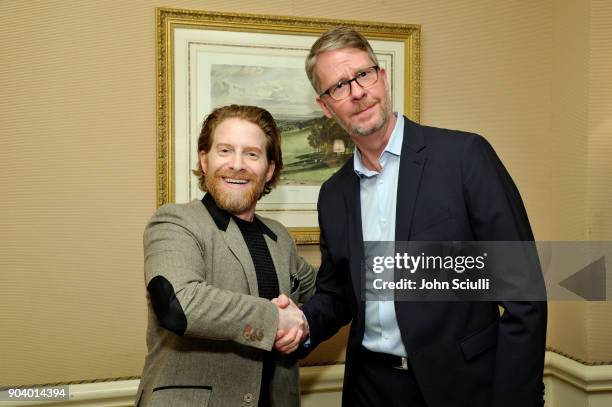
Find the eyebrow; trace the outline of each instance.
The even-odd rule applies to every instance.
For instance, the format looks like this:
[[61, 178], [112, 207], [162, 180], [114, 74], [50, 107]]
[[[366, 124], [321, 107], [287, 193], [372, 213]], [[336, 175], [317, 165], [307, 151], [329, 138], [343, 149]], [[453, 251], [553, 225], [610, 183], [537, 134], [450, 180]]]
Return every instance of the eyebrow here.
[[[233, 149], [235, 146], [231, 144], [227, 143], [218, 143], [214, 146], [217, 148], [226, 148], [228, 147]], [[264, 151], [260, 148], [256, 146], [248, 146], [243, 148], [246, 151], [254, 151], [261, 152]]]
[[362, 72], [366, 70], [372, 66], [369, 65], [367, 66], [356, 69], [350, 78], [348, 77], [342, 76], [331, 84], [331, 85], [324, 89], [326, 90], [330, 88], [332, 86], [334, 86], [341, 82], [349, 80], [355, 77], [357, 73]]

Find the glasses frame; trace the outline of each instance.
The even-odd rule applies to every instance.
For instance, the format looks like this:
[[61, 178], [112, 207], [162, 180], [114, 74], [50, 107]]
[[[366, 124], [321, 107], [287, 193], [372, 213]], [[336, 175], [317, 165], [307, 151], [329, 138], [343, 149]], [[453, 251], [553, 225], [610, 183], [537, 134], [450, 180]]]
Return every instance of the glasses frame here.
[[[373, 86], [378, 81], [378, 77], [380, 69], [379, 65], [374, 65], [360, 71], [360, 73], [368, 70], [373, 69], [376, 75], [375, 81], [370, 84], [366, 86], [362, 85], [359, 81], [360, 77], [358, 75], [349, 80], [340, 81], [333, 85], [323, 92], [319, 94], [319, 97], [323, 97], [324, 95], [328, 95], [332, 99], [336, 101], [340, 101], [350, 97], [352, 92], [352, 88], [350, 85], [353, 81], [357, 83], [360, 87], [365, 88]], [[349, 91], [348, 95], [342, 98], [338, 99], [334, 98], [331, 93], [332, 89], [339, 85], [349, 85]]]

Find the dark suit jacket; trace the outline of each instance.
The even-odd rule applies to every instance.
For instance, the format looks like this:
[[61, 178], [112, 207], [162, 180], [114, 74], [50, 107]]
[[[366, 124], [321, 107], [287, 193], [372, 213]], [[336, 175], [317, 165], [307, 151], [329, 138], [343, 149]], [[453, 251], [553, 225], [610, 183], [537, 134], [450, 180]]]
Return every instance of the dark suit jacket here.
[[[402, 338], [413, 370], [427, 404], [432, 407], [467, 406], [534, 406], [542, 404], [543, 386], [542, 381], [546, 331], [547, 308], [545, 302], [499, 302], [505, 310], [501, 318], [497, 302], [395, 302], [396, 314]], [[405, 119], [397, 197], [395, 237], [397, 241], [531, 241], [533, 236], [520, 195], [510, 176], [488, 142], [478, 135], [423, 126]], [[321, 187], [318, 205], [321, 240], [322, 262], [317, 278], [316, 293], [303, 309], [309, 323], [311, 349], [337, 332], [340, 327], [352, 321], [347, 349], [343, 400], [345, 404], [352, 389], [351, 374], [363, 338], [365, 302], [361, 300], [361, 262], [364, 254], [360, 206], [359, 180], [353, 169], [353, 160], [349, 161]]]

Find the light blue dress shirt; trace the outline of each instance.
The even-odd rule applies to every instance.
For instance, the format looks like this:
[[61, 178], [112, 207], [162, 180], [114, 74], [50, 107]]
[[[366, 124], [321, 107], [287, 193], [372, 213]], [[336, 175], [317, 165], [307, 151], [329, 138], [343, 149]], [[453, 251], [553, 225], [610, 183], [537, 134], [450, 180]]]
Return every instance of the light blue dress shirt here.
[[[403, 139], [404, 119], [401, 114], [396, 114], [397, 118], [396, 123], [386, 147], [379, 158], [382, 170], [379, 172], [367, 169], [363, 164], [360, 152], [356, 149], [354, 156], [354, 169], [360, 179], [361, 216], [364, 242], [371, 241], [395, 241], [396, 204], [401, 151]], [[371, 351], [385, 353], [400, 356], [406, 356], [406, 351], [401, 339], [393, 301], [366, 301], [365, 308], [365, 330], [362, 345]]]

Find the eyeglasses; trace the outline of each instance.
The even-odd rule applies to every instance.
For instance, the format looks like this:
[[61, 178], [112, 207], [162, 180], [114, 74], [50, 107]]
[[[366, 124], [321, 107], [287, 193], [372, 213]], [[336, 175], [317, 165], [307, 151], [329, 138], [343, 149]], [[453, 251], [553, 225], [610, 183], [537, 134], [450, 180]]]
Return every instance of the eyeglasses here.
[[319, 98], [325, 95], [329, 95], [333, 100], [339, 101], [349, 97], [351, 93], [351, 82], [355, 81], [359, 85], [363, 88], [366, 88], [371, 86], [377, 82], [378, 76], [379, 66], [375, 65], [357, 73], [357, 75], [353, 78], [348, 80], [340, 81], [323, 92], [319, 94]]

